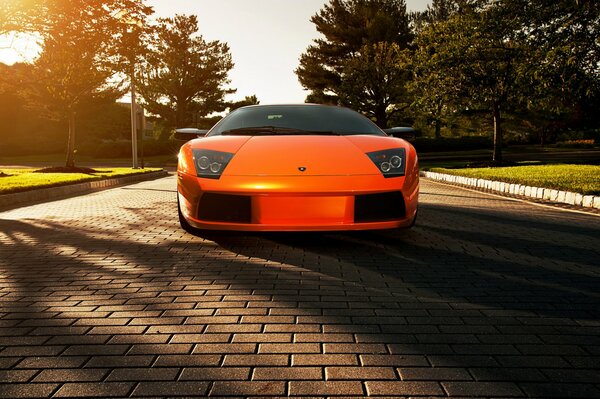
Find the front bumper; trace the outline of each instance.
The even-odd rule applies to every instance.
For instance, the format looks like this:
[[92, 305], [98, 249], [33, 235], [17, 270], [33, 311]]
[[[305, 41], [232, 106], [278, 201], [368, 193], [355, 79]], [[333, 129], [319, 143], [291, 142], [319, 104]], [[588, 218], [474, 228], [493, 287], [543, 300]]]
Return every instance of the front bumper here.
[[418, 175], [388, 179], [375, 175], [347, 176], [290, 176], [272, 177], [250, 176], [223, 176], [218, 180], [204, 179], [178, 172], [178, 193], [182, 213], [191, 226], [201, 229], [251, 231], [324, 231], [386, 229], [410, 226], [416, 214], [418, 195]]

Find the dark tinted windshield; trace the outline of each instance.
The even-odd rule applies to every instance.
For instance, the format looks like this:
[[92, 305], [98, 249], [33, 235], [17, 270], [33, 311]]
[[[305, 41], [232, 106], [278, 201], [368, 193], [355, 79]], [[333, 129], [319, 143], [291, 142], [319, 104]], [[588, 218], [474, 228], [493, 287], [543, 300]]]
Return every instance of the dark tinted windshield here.
[[346, 108], [331, 106], [303, 105], [270, 105], [268, 106], [257, 106], [242, 108], [233, 112], [223, 119], [210, 131], [209, 136], [235, 134], [249, 135], [262, 134], [275, 135], [314, 134], [350, 135], [357, 134], [385, 135], [377, 126], [365, 117], [352, 110]]

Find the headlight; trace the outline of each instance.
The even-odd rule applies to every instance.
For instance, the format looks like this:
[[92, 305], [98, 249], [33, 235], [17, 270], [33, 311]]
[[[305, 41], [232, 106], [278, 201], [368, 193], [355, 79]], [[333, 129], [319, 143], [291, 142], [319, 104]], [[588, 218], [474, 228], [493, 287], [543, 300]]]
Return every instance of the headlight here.
[[405, 172], [405, 163], [406, 159], [405, 154], [405, 149], [401, 148], [392, 149], [367, 153], [367, 156], [373, 161], [385, 178], [393, 177], [404, 176]]
[[219, 179], [224, 170], [235, 154], [217, 151], [198, 149], [193, 150], [195, 168], [198, 176], [204, 178]]

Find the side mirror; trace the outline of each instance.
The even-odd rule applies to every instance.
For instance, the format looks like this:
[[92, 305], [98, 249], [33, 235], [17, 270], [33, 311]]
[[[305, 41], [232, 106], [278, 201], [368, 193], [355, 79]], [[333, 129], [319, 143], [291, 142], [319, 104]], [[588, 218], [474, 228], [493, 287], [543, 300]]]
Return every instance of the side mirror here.
[[411, 127], [394, 127], [392, 128], [384, 129], [384, 132], [391, 136], [406, 139], [414, 139], [416, 136], [416, 130]]
[[204, 130], [193, 128], [181, 128], [177, 129], [174, 135], [175, 140], [187, 141], [201, 137], [203, 137], [207, 134], [208, 130]]

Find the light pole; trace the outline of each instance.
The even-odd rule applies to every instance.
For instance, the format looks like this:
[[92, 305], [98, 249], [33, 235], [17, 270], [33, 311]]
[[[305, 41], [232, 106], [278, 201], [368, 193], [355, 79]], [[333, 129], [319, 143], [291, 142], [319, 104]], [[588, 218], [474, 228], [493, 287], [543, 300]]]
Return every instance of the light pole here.
[[135, 76], [135, 57], [136, 56], [132, 57], [131, 66], [130, 84], [131, 90], [131, 124], [132, 146], [132, 169], [138, 169], [137, 132], [137, 119], [136, 106], [137, 108], [136, 99]]
[[125, 24], [129, 25], [128, 34], [131, 34], [136, 40], [135, 45], [132, 46], [132, 52], [130, 60], [130, 80], [131, 102], [131, 126], [132, 148], [132, 168], [137, 170], [138, 166], [137, 135], [137, 112], [135, 78], [135, 59], [136, 57], [135, 50], [138, 45], [138, 41], [135, 30], [136, 26], [140, 29], [143, 25], [141, 21], [128, 15], [126, 10], [121, 10], [115, 15], [118, 19], [122, 20]]

